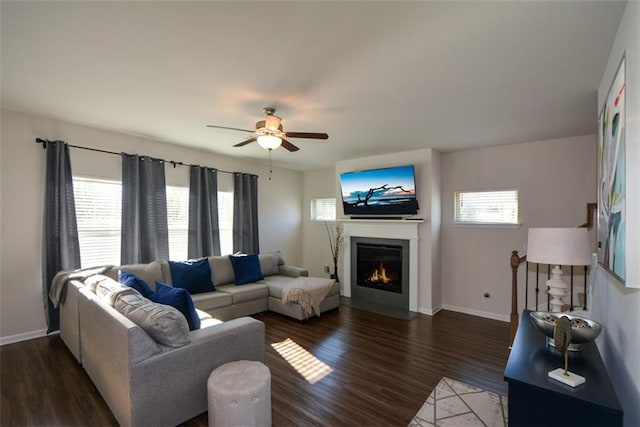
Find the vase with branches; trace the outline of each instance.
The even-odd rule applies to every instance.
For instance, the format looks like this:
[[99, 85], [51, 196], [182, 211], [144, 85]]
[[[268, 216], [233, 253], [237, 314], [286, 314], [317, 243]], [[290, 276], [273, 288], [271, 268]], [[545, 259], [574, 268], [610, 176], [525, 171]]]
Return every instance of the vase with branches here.
[[337, 265], [341, 250], [344, 238], [343, 233], [343, 228], [342, 223], [337, 221], [335, 226], [335, 230], [332, 230], [327, 221], [324, 222], [330, 244], [330, 248], [334, 266], [333, 274], [331, 274], [331, 278], [339, 282], [337, 270]]

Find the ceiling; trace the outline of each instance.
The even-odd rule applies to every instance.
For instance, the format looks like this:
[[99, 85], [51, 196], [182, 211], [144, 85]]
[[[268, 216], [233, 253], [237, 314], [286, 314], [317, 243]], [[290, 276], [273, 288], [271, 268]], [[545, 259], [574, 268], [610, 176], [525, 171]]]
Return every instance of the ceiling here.
[[303, 170], [331, 166], [338, 160], [430, 147], [445, 151], [541, 140], [596, 133], [596, 94], [626, 2], [611, 1], [512, 1], [400, 2], [396, 1], [198, 2], [141, 1], [137, 2], [15, 2], [2, 0], [2, 107], [128, 134], [200, 148], [222, 154], [264, 161], [268, 154], [256, 144], [234, 149], [248, 134], [204, 127], [207, 123], [252, 130], [266, 105], [276, 107], [285, 131], [328, 132], [328, 141], [291, 139], [302, 150], [292, 153], [280, 149], [273, 152], [274, 165]]

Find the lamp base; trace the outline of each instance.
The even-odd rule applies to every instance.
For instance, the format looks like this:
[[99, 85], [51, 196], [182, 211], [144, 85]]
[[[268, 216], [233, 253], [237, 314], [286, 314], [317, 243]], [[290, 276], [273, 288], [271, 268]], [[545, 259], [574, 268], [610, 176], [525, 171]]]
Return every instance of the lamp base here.
[[550, 279], [546, 283], [551, 299], [549, 303], [552, 312], [562, 312], [563, 307], [565, 304], [563, 299], [567, 294], [569, 287], [562, 279], [562, 270], [558, 264], [552, 270]]
[[583, 377], [574, 373], [568, 371], [566, 376], [563, 368], [558, 368], [554, 370], [547, 373], [549, 377], [572, 387], [575, 387], [582, 384], [586, 382], [586, 379]]

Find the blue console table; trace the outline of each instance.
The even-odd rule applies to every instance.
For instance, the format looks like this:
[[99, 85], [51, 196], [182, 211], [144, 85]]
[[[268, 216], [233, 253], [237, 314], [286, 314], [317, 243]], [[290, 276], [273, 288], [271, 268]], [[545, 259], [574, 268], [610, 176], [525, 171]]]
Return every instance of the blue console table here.
[[545, 335], [534, 326], [530, 318], [530, 310], [525, 310], [522, 315], [503, 378], [508, 382], [508, 417], [510, 426], [621, 426], [623, 422], [623, 411], [594, 341], [586, 344], [580, 352], [570, 352], [569, 363], [569, 370], [586, 378], [586, 383], [573, 388], [547, 377], [548, 372], [564, 365], [563, 357], [553, 349], [546, 346]]

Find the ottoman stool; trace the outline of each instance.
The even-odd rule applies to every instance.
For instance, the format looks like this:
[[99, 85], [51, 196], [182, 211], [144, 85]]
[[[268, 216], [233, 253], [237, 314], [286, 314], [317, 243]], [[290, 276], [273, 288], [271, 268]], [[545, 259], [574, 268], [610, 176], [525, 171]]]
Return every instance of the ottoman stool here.
[[271, 426], [271, 400], [270, 385], [271, 379], [269, 370], [262, 362], [241, 360], [227, 363], [215, 369], [210, 375], [207, 382], [208, 398], [208, 414], [209, 426], [224, 427], [243, 426]]

